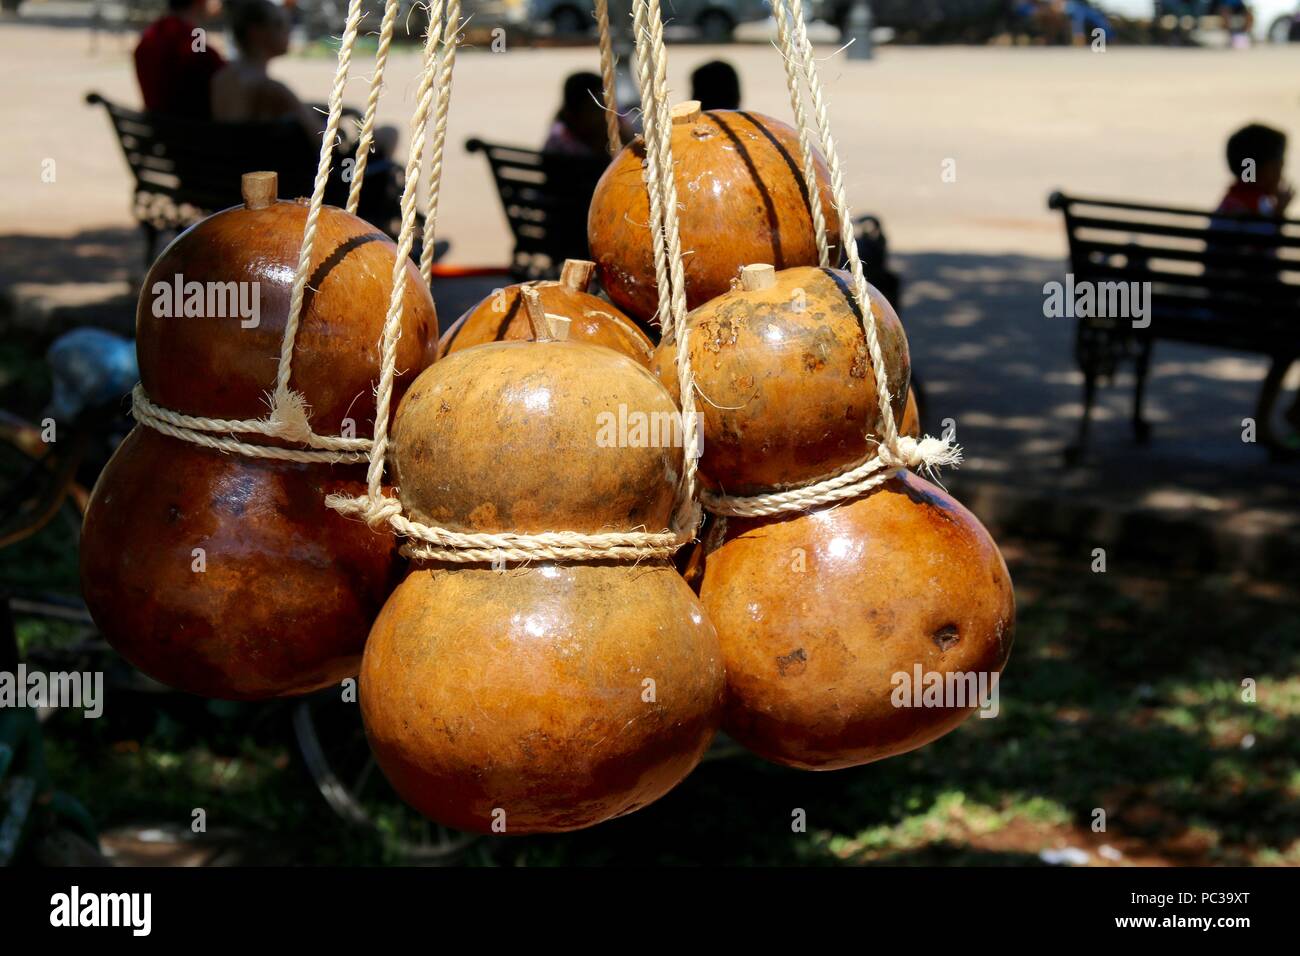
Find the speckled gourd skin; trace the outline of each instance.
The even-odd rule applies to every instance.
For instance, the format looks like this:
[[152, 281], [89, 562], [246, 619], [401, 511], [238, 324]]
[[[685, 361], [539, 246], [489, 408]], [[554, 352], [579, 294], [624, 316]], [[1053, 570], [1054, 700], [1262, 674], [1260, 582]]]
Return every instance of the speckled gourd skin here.
[[[696, 401], [704, 436], [700, 473], [708, 484], [742, 497], [827, 478], [868, 455], [879, 413], [879, 396], [848, 275], [842, 271], [808, 267], [777, 271], [773, 286], [750, 291], [738, 287], [691, 312], [687, 318], [692, 369], [699, 393]], [[908, 393], [910, 358], [904, 329], [890, 303], [874, 287], [870, 292], [897, 422], [902, 420]], [[677, 395], [676, 343], [664, 341], [657, 348], [651, 367], [676, 399]]]
[[414, 381], [396, 416], [391, 460], [404, 507], [414, 520], [458, 531], [512, 532], [634, 530], [661, 532], [668, 526], [683, 460], [681, 444], [633, 447], [601, 446], [602, 428], [617, 422], [619, 407], [666, 421], [677, 414], [671, 397], [649, 371], [623, 354], [588, 343], [515, 341], [489, 344], [446, 356]]
[[[693, 122], [673, 124], [671, 136], [687, 306], [692, 309], [727, 291], [740, 266], [764, 261], [780, 269], [818, 263], [818, 253], [802, 169], [802, 154], [795, 129], [770, 117], [747, 111], [707, 111]], [[643, 177], [644, 143], [639, 137], [620, 152], [596, 186], [588, 221], [589, 246], [603, 286], [615, 304], [641, 321], [654, 317], [658, 298], [649, 219], [649, 199]], [[815, 153], [814, 162], [830, 245], [838, 247], [840, 229], [824, 161]]]
[[969, 511], [932, 484], [906, 472], [865, 496], [809, 514], [791, 514], [761, 519], [728, 518], [722, 541], [707, 554], [700, 597], [719, 634], [727, 669], [728, 699], [724, 729], [747, 748], [772, 761], [796, 768], [824, 770], [855, 766], [915, 749], [954, 729], [974, 711], [970, 708], [895, 707], [895, 674], [912, 675], [918, 662], [924, 672], [998, 673], [1007, 662], [1014, 635], [1014, 595], [1005, 563], [989, 534]]

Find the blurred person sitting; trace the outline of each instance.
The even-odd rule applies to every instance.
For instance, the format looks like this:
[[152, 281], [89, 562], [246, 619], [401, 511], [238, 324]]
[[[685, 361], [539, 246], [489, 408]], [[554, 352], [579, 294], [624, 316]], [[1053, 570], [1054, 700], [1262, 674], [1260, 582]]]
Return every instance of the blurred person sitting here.
[[[607, 130], [602, 81], [599, 75], [589, 72], [578, 72], [567, 77], [564, 84], [562, 104], [553, 121], [542, 149], [543, 153], [565, 155], [609, 158]], [[630, 132], [620, 116], [620, 140], [625, 143], [631, 138]]]
[[1081, 46], [1094, 42], [1098, 30], [1107, 41], [1113, 38], [1113, 29], [1106, 15], [1086, 0], [1026, 0], [1011, 4], [1012, 16], [1029, 35], [1037, 40], [1051, 44], [1070, 44]]
[[[1227, 141], [1226, 160], [1234, 179], [1218, 205], [1211, 227], [1276, 236], [1295, 191], [1284, 178], [1287, 137], [1284, 132], [1258, 123], [1252, 123], [1234, 132]], [[1271, 422], [1287, 372], [1300, 354], [1299, 350], [1276, 356], [1262, 386], [1255, 412], [1260, 441], [1290, 452], [1300, 452], [1300, 438], [1296, 434], [1281, 439], [1273, 433]], [[1264, 281], [1277, 280], [1277, 248], [1262, 243], [1256, 250], [1260, 265], [1248, 272]], [[1283, 416], [1290, 427], [1300, 433], [1300, 392]]]
[[289, 87], [268, 75], [269, 61], [286, 53], [289, 45], [290, 22], [284, 11], [269, 0], [240, 0], [231, 7], [230, 26], [239, 54], [238, 58], [226, 64], [211, 79], [211, 115], [217, 122], [266, 122], [287, 119], [296, 120], [311, 136], [318, 136], [323, 130], [326, 118], [305, 105]]
[[[302, 102], [288, 86], [268, 75], [269, 61], [287, 53], [291, 25], [286, 11], [267, 0], [244, 0], [232, 5], [230, 23], [240, 57], [224, 66], [211, 80], [211, 114], [215, 121], [234, 123], [290, 123], [304, 131], [303, 173], [316, 169], [318, 144], [327, 123], [327, 116]], [[391, 233], [395, 217], [399, 215], [402, 175], [392, 158], [397, 146], [398, 132], [389, 125], [374, 128], [374, 156], [368, 162], [357, 215]], [[342, 166], [337, 166], [328, 186], [325, 199], [336, 206], [346, 202], [347, 182], [341, 178]], [[355, 142], [340, 141], [339, 156], [345, 156], [355, 150]]]
[[216, 16], [220, 9], [220, 0], [168, 0], [167, 13], [146, 27], [134, 52], [135, 69], [146, 112], [205, 119], [210, 118], [210, 85], [212, 78], [224, 65], [225, 61], [219, 51], [208, 44], [208, 32], [196, 24]]
[[[1226, 158], [1234, 179], [1215, 211], [1225, 216], [1246, 215], [1283, 219], [1295, 191], [1284, 179], [1284, 172], [1287, 135], [1282, 131], [1257, 123], [1252, 123], [1234, 132], [1227, 141]], [[1272, 231], [1268, 224], [1259, 224], [1261, 228]]]
[[691, 74], [691, 99], [699, 101], [703, 110], [739, 110], [741, 101], [741, 90], [738, 74], [730, 63], [720, 60], [705, 62]]

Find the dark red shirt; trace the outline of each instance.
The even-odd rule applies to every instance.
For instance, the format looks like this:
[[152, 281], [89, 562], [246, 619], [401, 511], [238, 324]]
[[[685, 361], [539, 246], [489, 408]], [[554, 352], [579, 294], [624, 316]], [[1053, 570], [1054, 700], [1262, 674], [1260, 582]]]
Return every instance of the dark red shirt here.
[[1272, 216], [1277, 212], [1277, 195], [1266, 191], [1260, 184], [1237, 181], [1228, 189], [1216, 212], [1227, 215], [1245, 215]]
[[224, 59], [213, 46], [196, 51], [195, 24], [182, 17], [166, 14], [144, 30], [134, 55], [138, 82], [147, 111], [205, 119], [211, 117], [210, 82], [213, 74], [224, 65]]

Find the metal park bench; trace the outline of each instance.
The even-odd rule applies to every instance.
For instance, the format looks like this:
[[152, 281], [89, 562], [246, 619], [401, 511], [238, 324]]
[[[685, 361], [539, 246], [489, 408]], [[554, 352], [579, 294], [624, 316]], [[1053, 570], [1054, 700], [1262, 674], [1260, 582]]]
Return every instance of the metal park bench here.
[[[1276, 388], [1293, 359], [1300, 356], [1300, 221], [1226, 216], [1199, 210], [1074, 197], [1057, 192], [1049, 197], [1049, 207], [1062, 212], [1067, 230], [1073, 287], [1093, 291], [1096, 306], [1077, 316], [1075, 353], [1084, 377], [1084, 407], [1076, 444], [1067, 449], [1067, 462], [1076, 462], [1085, 450], [1098, 380], [1111, 379], [1122, 361], [1132, 359], [1137, 369], [1132, 418], [1136, 439], [1144, 443], [1151, 433], [1142, 408], [1154, 341], [1160, 339], [1266, 355], [1273, 360], [1264, 388]], [[1146, 296], [1143, 315], [1118, 315], [1100, 305], [1109, 293], [1130, 291]]]
[[528, 148], [500, 145], [473, 138], [466, 142], [468, 152], [483, 152], [487, 158], [514, 241], [510, 270], [515, 281], [557, 277], [565, 258], [590, 259], [587, 238], [587, 214], [596, 185], [609, 163], [604, 157], [587, 158], [545, 153]]
[[[86, 103], [105, 107], [134, 180], [133, 211], [146, 238], [145, 266], [152, 263], [161, 233], [181, 230], [210, 213], [242, 203], [239, 183], [243, 173], [259, 170], [277, 171], [281, 198], [311, 195], [320, 145], [294, 122], [228, 124], [143, 113], [122, 107], [93, 92], [86, 95]], [[345, 115], [359, 120], [356, 110], [345, 110]], [[341, 144], [341, 149], [351, 152], [349, 144]], [[382, 229], [388, 224], [374, 223]]]

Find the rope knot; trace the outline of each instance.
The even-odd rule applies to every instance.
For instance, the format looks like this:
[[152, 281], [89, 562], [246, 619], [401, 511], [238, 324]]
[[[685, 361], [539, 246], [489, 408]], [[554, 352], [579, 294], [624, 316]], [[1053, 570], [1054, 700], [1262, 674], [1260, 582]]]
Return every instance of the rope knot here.
[[880, 458], [890, 465], [914, 470], [921, 469], [926, 471], [959, 465], [963, 459], [960, 447], [942, 439], [926, 436], [920, 440], [907, 436], [900, 436], [893, 448], [882, 445], [879, 452]]
[[314, 436], [309, 420], [306, 402], [302, 395], [295, 391], [277, 392], [272, 401], [269, 420], [273, 427], [274, 437], [297, 443], [309, 443]]
[[327, 495], [325, 501], [326, 506], [342, 514], [360, 518], [377, 531], [392, 518], [401, 515], [402, 509], [398, 499], [382, 494], [377, 498], [366, 495], [355, 497], [338, 493]]

